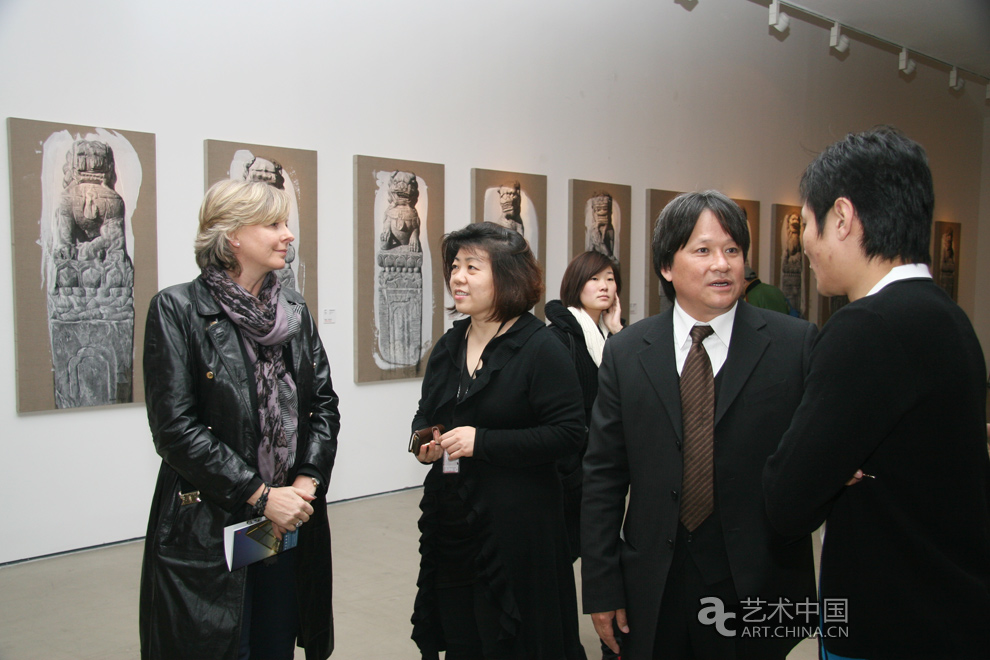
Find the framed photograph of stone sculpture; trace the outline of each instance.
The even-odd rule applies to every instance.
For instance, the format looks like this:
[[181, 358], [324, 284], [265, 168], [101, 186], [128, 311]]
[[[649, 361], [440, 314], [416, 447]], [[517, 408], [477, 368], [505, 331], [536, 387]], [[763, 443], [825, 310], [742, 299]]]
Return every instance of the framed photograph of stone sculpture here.
[[935, 283], [942, 287], [953, 300], [958, 302], [958, 272], [961, 223], [947, 222], [936, 221], [934, 225], [934, 243], [932, 273]]
[[760, 210], [760, 202], [751, 200], [732, 198], [735, 203], [740, 206], [747, 220], [750, 236], [750, 246], [746, 256], [746, 261], [758, 276], [760, 272], [759, 267]]
[[801, 206], [773, 204], [771, 214], [773, 220], [771, 238], [771, 283], [781, 289], [791, 307], [799, 312], [801, 318], [809, 319], [810, 268], [803, 250], [802, 239], [802, 230], [800, 216]]
[[289, 249], [286, 266], [277, 273], [282, 285], [295, 289], [303, 295], [314, 318], [318, 318], [318, 239], [317, 151], [212, 140], [205, 140], [205, 188], [223, 179], [249, 179], [267, 182], [290, 193], [291, 205], [288, 225], [295, 238]]
[[144, 400], [142, 363], [145, 319], [151, 297], [157, 292], [156, 145], [154, 134], [13, 118], [7, 120], [10, 165], [12, 250], [14, 279], [17, 410], [21, 413], [140, 402]]
[[585, 251], [597, 251], [609, 257], [618, 267], [624, 284], [620, 297], [623, 317], [628, 319], [631, 312], [629, 300], [630, 267], [631, 187], [627, 185], [614, 184], [571, 179], [569, 183], [570, 217], [571, 221], [570, 246], [570, 259]]
[[[525, 237], [539, 263], [544, 266], [546, 262], [546, 231], [547, 177], [543, 175], [529, 174], [473, 168], [471, 172], [472, 188], [472, 222], [490, 221], [517, 231]], [[543, 308], [546, 298], [545, 294], [533, 310], [538, 317], [543, 318]]]
[[354, 159], [355, 185], [355, 335], [356, 339], [355, 382], [362, 383], [422, 377], [432, 347], [443, 333], [444, 295], [440, 242], [444, 229], [444, 165], [357, 155]]
[[652, 316], [662, 312], [674, 305], [667, 299], [663, 292], [659, 279], [654, 269], [652, 243], [656, 224], [661, 212], [680, 192], [666, 190], [646, 189], [646, 207], [647, 211], [645, 241], [644, 239], [645, 251], [647, 304], [645, 316]]

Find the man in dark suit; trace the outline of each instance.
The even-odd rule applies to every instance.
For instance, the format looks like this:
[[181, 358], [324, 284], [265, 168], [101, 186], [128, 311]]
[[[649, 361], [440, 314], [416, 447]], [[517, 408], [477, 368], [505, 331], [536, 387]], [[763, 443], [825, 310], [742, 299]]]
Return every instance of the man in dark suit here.
[[823, 296], [847, 295], [850, 301], [828, 320], [813, 349], [804, 398], [778, 450], [768, 461], [764, 477], [768, 514], [774, 526], [784, 534], [805, 534], [827, 520], [821, 563], [822, 606], [839, 602], [845, 611], [822, 628], [823, 657], [881, 659], [987, 658], [990, 648], [990, 475], [985, 426], [985, 363], [981, 348], [966, 314], [932, 281], [928, 267], [934, 200], [932, 177], [923, 148], [892, 128], [882, 127], [848, 137], [829, 147], [807, 168], [800, 185], [805, 250]]
[[766, 459], [776, 448], [802, 396], [815, 327], [805, 321], [739, 302], [744, 286], [744, 256], [749, 246], [748, 228], [740, 207], [719, 192], [709, 191], [678, 196], [659, 214], [653, 240], [653, 266], [675, 308], [634, 324], [606, 342], [586, 457], [582, 522], [583, 605], [603, 640], [625, 660], [752, 658], [762, 660], [782, 658], [808, 631], [792, 629], [798, 624], [814, 629], [815, 583], [810, 533], [786, 537], [776, 532], [767, 519], [760, 480]]

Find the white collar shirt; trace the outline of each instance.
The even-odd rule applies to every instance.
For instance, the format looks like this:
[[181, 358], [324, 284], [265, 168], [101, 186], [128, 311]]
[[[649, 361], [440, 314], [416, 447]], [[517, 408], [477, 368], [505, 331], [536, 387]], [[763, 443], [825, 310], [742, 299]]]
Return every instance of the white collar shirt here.
[[710, 325], [713, 329], [713, 334], [704, 339], [702, 343], [709, 357], [711, 363], [713, 375], [718, 374], [727, 357], [734, 320], [734, 316], [739, 303], [734, 304], [730, 310], [713, 319], [708, 323], [702, 323], [692, 318], [679, 304], [675, 299], [673, 314], [673, 326], [675, 357], [677, 371], [680, 375], [692, 344], [690, 332], [695, 325]]
[[925, 278], [932, 279], [928, 265], [913, 263], [893, 267], [884, 277], [880, 279], [866, 295], [872, 295], [878, 292], [888, 285], [894, 282], [906, 279]]

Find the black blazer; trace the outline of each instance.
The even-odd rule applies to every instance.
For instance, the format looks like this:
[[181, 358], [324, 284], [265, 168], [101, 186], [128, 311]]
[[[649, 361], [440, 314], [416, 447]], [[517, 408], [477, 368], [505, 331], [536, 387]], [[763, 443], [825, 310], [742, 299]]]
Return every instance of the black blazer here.
[[[679, 498], [683, 472], [681, 408], [673, 338], [673, 309], [630, 326], [607, 342], [599, 375], [599, 394], [593, 410], [589, 444], [584, 463], [585, 476], [582, 509], [582, 567], [584, 612], [590, 613], [626, 608], [631, 632], [624, 639], [623, 656], [633, 659], [649, 657], [679, 522]], [[773, 529], [766, 515], [760, 478], [767, 457], [774, 452], [801, 398], [811, 347], [817, 330], [811, 323], [738, 302], [727, 359], [720, 373], [722, 383], [716, 394], [715, 429], [715, 491], [731, 573], [739, 598], [815, 600], [815, 582], [810, 535], [785, 537]], [[785, 638], [771, 643], [791, 647], [799, 640]]]

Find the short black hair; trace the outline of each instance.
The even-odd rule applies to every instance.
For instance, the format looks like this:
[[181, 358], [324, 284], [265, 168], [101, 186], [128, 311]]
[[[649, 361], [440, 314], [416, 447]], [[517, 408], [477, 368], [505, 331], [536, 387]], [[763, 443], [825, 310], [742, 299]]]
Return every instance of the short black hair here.
[[587, 251], [577, 256], [570, 262], [565, 270], [560, 287], [560, 297], [563, 304], [570, 307], [582, 308], [580, 298], [584, 285], [596, 274], [607, 268], [611, 268], [613, 273], [616, 286], [616, 295], [621, 294], [622, 282], [618, 266], [608, 257], [596, 251]]
[[700, 192], [683, 193], [675, 198], [662, 210], [655, 223], [652, 244], [654, 270], [661, 283], [665, 295], [672, 303], [677, 296], [673, 284], [663, 277], [662, 271], [672, 266], [675, 253], [686, 245], [702, 212], [707, 209], [713, 213], [722, 228], [736, 243], [744, 255], [749, 251], [750, 238], [747, 220], [741, 208], [733, 201], [721, 192], [712, 189]]
[[450, 278], [454, 259], [461, 249], [486, 253], [491, 264], [494, 290], [492, 321], [505, 321], [520, 315], [533, 307], [544, 293], [543, 272], [524, 237], [518, 233], [491, 222], [473, 223], [443, 236], [441, 244], [445, 285], [450, 293]]
[[863, 228], [862, 248], [866, 257], [887, 260], [901, 259], [906, 263], [930, 264], [930, 244], [934, 202], [933, 182], [925, 149], [892, 126], [879, 126], [867, 131], [850, 135], [828, 147], [808, 166], [800, 182], [800, 196], [814, 214], [819, 236], [824, 230], [826, 217], [838, 198], [845, 197], [852, 202]]

